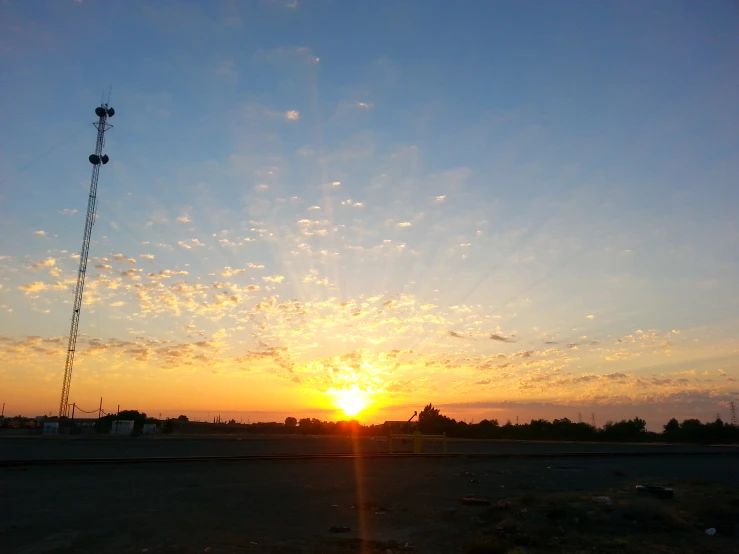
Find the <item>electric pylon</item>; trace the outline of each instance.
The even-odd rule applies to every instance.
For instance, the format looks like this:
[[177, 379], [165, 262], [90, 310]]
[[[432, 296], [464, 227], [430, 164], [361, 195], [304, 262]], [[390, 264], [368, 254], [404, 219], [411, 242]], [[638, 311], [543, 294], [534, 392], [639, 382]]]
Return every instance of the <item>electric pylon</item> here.
[[93, 123], [97, 131], [95, 153], [88, 158], [93, 167], [88, 202], [86, 221], [82, 244], [78, 274], [75, 290], [74, 302], [64, 374], [63, 384], [59, 409], [59, 417], [67, 416], [69, 394], [78, 333], [79, 321], [86, 271], [92, 228], [94, 224], [96, 204], [96, 196], [100, 166], [108, 163], [109, 157], [102, 153], [104, 145], [104, 133], [113, 126], [107, 122], [109, 118], [114, 116], [115, 110], [106, 103], [103, 103], [94, 110], [99, 120]]

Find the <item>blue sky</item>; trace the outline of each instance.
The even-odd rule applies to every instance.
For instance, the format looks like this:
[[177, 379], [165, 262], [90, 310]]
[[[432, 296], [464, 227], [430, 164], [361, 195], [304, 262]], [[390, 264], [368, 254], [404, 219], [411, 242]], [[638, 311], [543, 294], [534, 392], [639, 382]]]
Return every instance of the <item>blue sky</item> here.
[[147, 410], [228, 411], [278, 417], [294, 412], [331, 414], [331, 395], [347, 388], [365, 393], [377, 419], [433, 400], [458, 417], [559, 416], [592, 410], [658, 419], [665, 413], [710, 418], [739, 393], [737, 360], [739, 227], [736, 223], [739, 131], [737, 7], [729, 2], [239, 2], [0, 2], [0, 78], [5, 85], [0, 119], [0, 300], [4, 396], [21, 410], [43, 412], [54, 408], [63, 371], [63, 355], [90, 175], [87, 157], [94, 148], [93, 110], [110, 86], [116, 114], [105, 147], [113, 161], [102, 169], [72, 400], [93, 405], [99, 396]]

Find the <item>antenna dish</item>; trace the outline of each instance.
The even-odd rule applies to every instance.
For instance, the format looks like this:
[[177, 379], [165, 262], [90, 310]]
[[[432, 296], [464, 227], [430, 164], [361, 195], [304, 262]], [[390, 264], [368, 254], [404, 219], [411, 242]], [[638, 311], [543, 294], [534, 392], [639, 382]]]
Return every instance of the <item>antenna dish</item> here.
[[106, 155], [101, 156], [101, 160], [103, 164], [107, 164], [109, 162], [109, 158], [106, 153]]
[[99, 117], [103, 117], [106, 115], [106, 111], [104, 107], [100, 106], [95, 109], [95, 114]]
[[100, 164], [101, 160], [101, 159], [98, 155], [94, 154], [93, 154], [88, 157], [91, 164], [96, 165]]
[[115, 110], [111, 107], [110, 107], [107, 109], [107, 113], [108, 117], [113, 117], [115, 114]]

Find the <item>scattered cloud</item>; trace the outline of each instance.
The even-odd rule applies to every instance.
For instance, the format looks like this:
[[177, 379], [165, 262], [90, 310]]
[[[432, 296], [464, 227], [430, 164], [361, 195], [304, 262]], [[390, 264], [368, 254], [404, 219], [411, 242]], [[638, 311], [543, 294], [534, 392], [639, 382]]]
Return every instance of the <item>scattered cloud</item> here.
[[591, 320], [595, 318], [596, 317], [592, 314], [590, 314], [584, 317], [587, 319], [590, 319]]
[[156, 272], [151, 272], [147, 274], [147, 278], [154, 280], [160, 280], [169, 279], [173, 277], [178, 277], [187, 276], [189, 273], [183, 270], [178, 271], [174, 271], [167, 269]]
[[45, 236], [47, 235], [46, 231], [42, 230], [37, 230], [33, 233], [39, 236]]
[[489, 339], [491, 340], [508, 343], [515, 342], [515, 339], [510, 338], [497, 334], [494, 333], [489, 335]]
[[59, 291], [68, 289], [68, 285], [62, 282], [58, 282], [50, 284], [39, 281], [29, 283], [25, 284], [19, 286], [18, 289], [27, 294], [53, 290]]
[[404, 228], [411, 227], [411, 222], [405, 221], [406, 222], [401, 222], [397, 223], [397, 227]]
[[206, 246], [202, 242], [195, 238], [191, 239], [178, 241], [178, 245], [185, 249], [197, 248]]
[[263, 281], [275, 283], [280, 283], [284, 281], [285, 277], [281, 275], [276, 275], [272, 276], [266, 276], [261, 279], [265, 280]]
[[56, 260], [50, 257], [38, 262], [33, 263], [28, 267], [32, 270], [36, 271], [51, 268], [56, 265]]
[[297, 110], [287, 110], [284, 115], [285, 119], [293, 121], [297, 121], [300, 117], [301, 115], [299, 111]]
[[151, 260], [154, 260], [155, 256], [152, 254], [141, 254], [140, 253], [139, 258]]
[[237, 77], [238, 74], [235, 68], [234, 62], [229, 60], [223, 60], [225, 61], [220, 61], [217, 65], [215, 72], [216, 75], [232, 79]]
[[76, 214], [78, 210], [76, 209], [61, 209], [63, 210], [58, 210], [58, 213], [61, 215], [66, 215], [64, 216], [72, 215]]
[[176, 221], [184, 224], [193, 222], [189, 215], [185, 214], [176, 218]]
[[222, 272], [221, 271], [221, 275], [225, 277], [229, 277], [243, 274], [245, 270], [243, 269], [233, 269], [229, 266], [226, 266]]

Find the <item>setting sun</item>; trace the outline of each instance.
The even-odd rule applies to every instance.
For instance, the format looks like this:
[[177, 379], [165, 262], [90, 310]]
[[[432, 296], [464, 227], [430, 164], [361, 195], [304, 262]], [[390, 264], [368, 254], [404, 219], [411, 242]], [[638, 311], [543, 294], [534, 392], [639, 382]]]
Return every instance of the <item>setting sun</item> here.
[[365, 392], [356, 388], [339, 390], [334, 392], [335, 399], [334, 402], [337, 408], [341, 409], [345, 415], [352, 417], [358, 415], [368, 404], [367, 396]]

